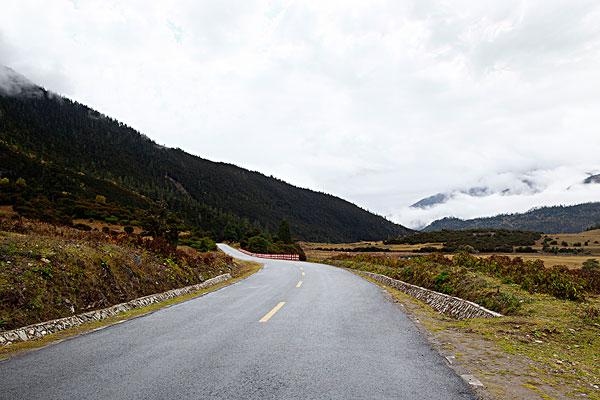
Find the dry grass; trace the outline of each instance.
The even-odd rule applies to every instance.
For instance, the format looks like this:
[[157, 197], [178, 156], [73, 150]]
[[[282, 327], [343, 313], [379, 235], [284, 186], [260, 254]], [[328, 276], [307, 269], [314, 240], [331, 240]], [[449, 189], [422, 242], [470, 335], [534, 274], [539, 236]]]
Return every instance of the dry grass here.
[[[592, 254], [580, 255], [558, 254], [560, 255], [541, 253], [542, 245], [542, 240], [538, 241], [534, 247], [540, 253], [492, 253], [496, 255], [508, 256], [512, 258], [519, 257], [525, 260], [542, 260], [546, 266], [564, 265], [571, 269], [581, 268], [583, 262], [591, 258], [597, 259], [600, 262], [600, 244], [594, 244], [594, 240], [600, 242], [600, 229], [591, 231], [574, 234], [552, 234], [544, 235], [553, 239], [558, 238], [559, 247], [563, 240], [571, 245], [578, 242], [583, 243], [589, 239], [589, 245], [581, 247]], [[367, 247], [371, 246], [388, 249], [391, 252], [372, 252], [368, 254], [386, 255], [398, 257], [404, 257], [422, 254], [416, 251], [423, 247], [430, 247], [443, 248], [443, 243], [429, 243], [412, 245], [408, 244], [399, 244], [387, 245], [382, 242], [362, 242], [335, 244], [325, 243], [300, 242], [301, 245], [306, 254], [308, 259], [318, 262], [335, 256], [344, 253], [333, 249]], [[489, 256], [493, 254], [479, 253], [479, 256]]]
[[[169, 251], [147, 246], [134, 241], [128, 236], [116, 237], [96, 231], [86, 232], [66, 227], [60, 227], [29, 221], [0, 220], [0, 322], [0, 329], [9, 329], [105, 307], [143, 296], [203, 282], [207, 279], [228, 272], [234, 274], [236, 269], [230, 257], [222, 253], [200, 253], [194, 250], [184, 251]], [[147, 245], [157, 246], [161, 241], [150, 241]]]

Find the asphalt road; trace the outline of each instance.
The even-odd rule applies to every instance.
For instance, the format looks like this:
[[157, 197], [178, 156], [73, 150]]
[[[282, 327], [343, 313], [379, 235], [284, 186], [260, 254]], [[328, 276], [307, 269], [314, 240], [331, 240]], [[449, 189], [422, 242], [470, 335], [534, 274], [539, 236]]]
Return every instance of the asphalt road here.
[[[474, 399], [468, 385], [448, 367], [442, 357], [432, 350], [413, 324], [380, 288], [344, 270], [312, 263], [260, 260], [266, 265], [261, 271], [245, 280], [202, 297], [114, 326], [0, 362], [0, 399], [364, 399]], [[251, 258], [220, 244], [222, 251], [243, 259]]]

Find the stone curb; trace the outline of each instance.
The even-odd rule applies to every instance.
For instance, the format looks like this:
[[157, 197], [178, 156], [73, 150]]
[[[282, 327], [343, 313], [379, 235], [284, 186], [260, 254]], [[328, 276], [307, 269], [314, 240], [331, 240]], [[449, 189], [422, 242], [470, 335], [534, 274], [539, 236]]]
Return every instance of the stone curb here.
[[26, 341], [40, 338], [46, 335], [77, 326], [81, 325], [87, 322], [103, 320], [107, 318], [132, 309], [143, 307], [187, 294], [206, 288], [231, 279], [231, 275], [227, 273], [215, 277], [198, 284], [171, 290], [138, 298], [127, 302], [118, 304], [102, 309], [91, 311], [73, 316], [56, 319], [23, 327], [13, 330], [0, 332], [0, 346], [7, 345], [17, 342]]
[[489, 310], [477, 304], [457, 297], [451, 296], [398, 280], [382, 275], [364, 271], [352, 270], [360, 274], [371, 278], [383, 284], [399, 290], [417, 299], [426, 303], [439, 312], [457, 319], [474, 318], [490, 318], [501, 317], [502, 314]]

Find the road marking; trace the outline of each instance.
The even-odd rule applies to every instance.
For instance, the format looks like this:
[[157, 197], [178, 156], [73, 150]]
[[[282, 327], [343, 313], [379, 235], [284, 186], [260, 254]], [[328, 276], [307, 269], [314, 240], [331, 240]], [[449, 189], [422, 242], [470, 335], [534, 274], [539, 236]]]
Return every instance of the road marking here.
[[297, 285], [296, 284], [296, 288], [300, 288], [303, 282], [304, 281], [299, 281]]
[[303, 271], [303, 267], [300, 267], [300, 270]]
[[301, 276], [305, 276], [305, 273], [304, 272], [300, 273], [303, 275]]
[[285, 302], [279, 302], [275, 307], [259, 320], [259, 322], [266, 322], [278, 311], [285, 305]]

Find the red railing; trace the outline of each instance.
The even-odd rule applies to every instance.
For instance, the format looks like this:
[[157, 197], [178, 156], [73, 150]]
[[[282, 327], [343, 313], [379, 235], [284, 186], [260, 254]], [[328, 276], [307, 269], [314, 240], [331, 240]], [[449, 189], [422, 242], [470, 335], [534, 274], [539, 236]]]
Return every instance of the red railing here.
[[299, 261], [299, 255], [297, 254], [271, 254], [253, 253], [240, 248], [241, 249], [238, 250], [247, 255], [260, 258], [284, 260]]

